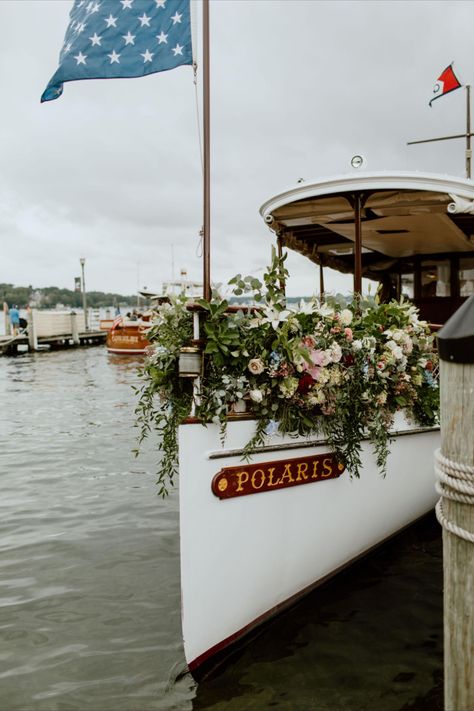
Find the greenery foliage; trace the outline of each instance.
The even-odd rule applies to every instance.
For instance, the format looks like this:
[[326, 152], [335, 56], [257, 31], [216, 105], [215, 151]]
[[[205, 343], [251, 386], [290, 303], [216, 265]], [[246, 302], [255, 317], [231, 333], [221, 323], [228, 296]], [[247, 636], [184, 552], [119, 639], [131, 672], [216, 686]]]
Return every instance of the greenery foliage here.
[[[381, 304], [375, 299], [358, 299], [348, 304], [345, 298], [303, 301], [294, 308], [288, 307], [281, 284], [286, 275], [284, 261], [274, 254], [272, 263], [264, 276], [263, 284], [255, 278], [237, 276], [230, 282], [237, 296], [247, 294], [257, 306], [229, 309], [229, 303], [215, 294], [210, 302], [200, 301], [204, 336], [204, 364], [194, 402], [196, 415], [204, 423], [218, 423], [224, 436], [229, 413], [238, 401], [247, 401], [256, 420], [254, 435], [245, 448], [247, 457], [275, 430], [288, 435], [324, 435], [337, 455], [353, 476], [359, 477], [361, 466], [361, 441], [367, 438], [372, 442], [379, 468], [384, 474], [389, 445], [389, 431], [397, 410], [404, 410], [409, 419], [426, 426], [436, 424], [438, 415], [437, 359], [428, 325], [418, 319], [416, 307], [406, 301]], [[159, 474], [159, 494], [165, 495], [177, 469], [177, 427], [190, 410], [193, 399], [192, 382], [178, 376], [178, 361], [181, 347], [190, 345], [192, 337], [192, 316], [183, 297], [162, 305], [149, 335], [151, 346], [149, 356], [141, 374], [143, 379], [137, 413], [141, 440], [154, 428], [160, 435], [159, 446], [163, 453]]]

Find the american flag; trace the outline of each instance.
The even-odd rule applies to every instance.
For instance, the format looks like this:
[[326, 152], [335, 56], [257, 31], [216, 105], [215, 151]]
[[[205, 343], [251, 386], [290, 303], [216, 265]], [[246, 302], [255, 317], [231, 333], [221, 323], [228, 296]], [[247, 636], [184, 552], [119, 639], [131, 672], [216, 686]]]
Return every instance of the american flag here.
[[181, 65], [193, 64], [190, 16], [190, 0], [75, 0], [70, 15], [70, 21], [60, 55], [58, 68], [48, 84], [41, 98], [42, 102], [58, 98], [63, 93], [63, 83], [74, 80], [100, 78], [126, 78], [142, 76], [171, 69]]
[[114, 320], [111, 329], [111, 331], [114, 331], [123, 321], [123, 317], [120, 315], [118, 315]]

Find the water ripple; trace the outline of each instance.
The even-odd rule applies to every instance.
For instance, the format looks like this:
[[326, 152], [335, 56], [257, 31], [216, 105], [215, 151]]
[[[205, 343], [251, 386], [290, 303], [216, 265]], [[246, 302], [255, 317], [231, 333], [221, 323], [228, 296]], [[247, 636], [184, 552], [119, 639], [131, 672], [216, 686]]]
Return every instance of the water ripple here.
[[143, 711], [163, 709], [163, 693], [172, 667], [184, 663], [180, 631], [178, 504], [176, 494], [164, 502], [156, 496], [154, 469], [157, 453], [149, 446], [137, 462], [132, 453], [136, 431], [133, 427], [135, 398], [131, 386], [137, 383], [136, 363], [108, 358], [104, 348], [92, 348], [0, 359], [0, 451], [2, 455], [0, 515], [0, 708], [10, 711]]

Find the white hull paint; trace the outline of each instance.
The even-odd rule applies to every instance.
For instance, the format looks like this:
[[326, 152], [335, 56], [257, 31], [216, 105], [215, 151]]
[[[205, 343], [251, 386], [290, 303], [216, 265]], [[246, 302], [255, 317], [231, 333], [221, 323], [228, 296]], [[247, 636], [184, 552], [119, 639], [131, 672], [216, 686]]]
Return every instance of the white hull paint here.
[[[360, 479], [351, 479], [346, 471], [338, 478], [220, 501], [211, 491], [212, 478], [221, 468], [243, 464], [239, 451], [249, 439], [254, 426], [252, 421], [229, 421], [225, 446], [220, 443], [219, 428], [214, 425], [187, 424], [180, 427], [180, 506], [182, 617], [185, 654], [189, 667], [193, 670], [259, 622], [379, 543], [432, 509], [436, 500], [433, 470], [433, 453], [439, 444], [439, 429], [420, 430], [408, 425], [401, 416], [396, 422], [386, 478], [382, 478], [376, 467], [370, 444], [363, 444], [363, 471]], [[272, 436], [265, 450], [254, 455], [251, 462], [269, 462], [329, 452], [327, 444]]]

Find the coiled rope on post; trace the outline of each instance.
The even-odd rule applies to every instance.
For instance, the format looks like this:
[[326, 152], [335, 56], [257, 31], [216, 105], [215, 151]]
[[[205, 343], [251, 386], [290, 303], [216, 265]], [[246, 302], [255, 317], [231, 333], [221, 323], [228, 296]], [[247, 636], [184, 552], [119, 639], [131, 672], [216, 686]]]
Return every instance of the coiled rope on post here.
[[438, 479], [435, 485], [436, 491], [440, 494], [441, 498], [436, 505], [435, 509], [438, 522], [449, 532], [469, 542], [474, 543], [474, 532], [468, 531], [458, 526], [446, 517], [443, 507], [443, 498], [462, 503], [474, 506], [474, 466], [454, 462], [445, 457], [441, 453], [440, 449], [435, 450], [435, 472]]

